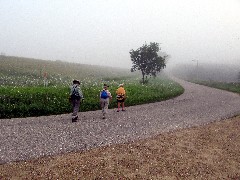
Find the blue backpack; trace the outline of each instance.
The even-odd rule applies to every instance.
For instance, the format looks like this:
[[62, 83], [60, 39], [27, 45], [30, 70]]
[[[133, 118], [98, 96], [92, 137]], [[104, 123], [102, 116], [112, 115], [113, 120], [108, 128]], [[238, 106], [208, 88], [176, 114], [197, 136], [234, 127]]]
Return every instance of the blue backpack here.
[[108, 97], [107, 91], [103, 90], [102, 90], [101, 94], [101, 98], [105, 99], [109, 98]]

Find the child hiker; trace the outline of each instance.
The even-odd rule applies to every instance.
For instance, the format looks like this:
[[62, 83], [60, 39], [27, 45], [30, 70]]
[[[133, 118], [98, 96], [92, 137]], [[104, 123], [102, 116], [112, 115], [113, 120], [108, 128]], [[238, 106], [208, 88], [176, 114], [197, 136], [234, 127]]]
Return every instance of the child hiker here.
[[117, 96], [118, 110], [117, 111], [118, 113], [120, 109], [120, 105], [122, 105], [122, 111], [125, 111], [125, 107], [124, 103], [126, 98], [126, 92], [123, 86], [124, 86], [124, 84], [120, 84], [119, 87], [116, 92]]
[[76, 122], [78, 118], [78, 115], [77, 114], [79, 110], [80, 106], [80, 102], [84, 100], [83, 94], [80, 87], [80, 81], [78, 80], [73, 80], [73, 85], [71, 86], [70, 97], [70, 103], [71, 101], [73, 111], [72, 116], [72, 122]]
[[107, 112], [109, 104], [109, 100], [113, 99], [112, 98], [111, 94], [108, 89], [109, 86], [106, 84], [104, 84], [103, 89], [100, 93], [100, 102], [102, 110], [102, 113], [103, 117], [101, 118], [105, 119], [106, 117]]

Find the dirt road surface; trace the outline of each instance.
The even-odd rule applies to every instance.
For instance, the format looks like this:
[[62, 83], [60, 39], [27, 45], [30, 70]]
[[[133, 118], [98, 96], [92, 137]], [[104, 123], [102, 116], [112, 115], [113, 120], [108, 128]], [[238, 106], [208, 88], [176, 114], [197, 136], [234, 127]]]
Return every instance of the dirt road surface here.
[[181, 96], [165, 101], [129, 107], [128, 106], [125, 112], [116, 112], [116, 109], [110, 109], [107, 119], [101, 119], [101, 111], [79, 112], [80, 119], [76, 123], [72, 123], [70, 114], [37, 117], [6, 119], [0, 119], [0, 164], [15, 161], [24, 160], [46, 156], [53, 155], [82, 150], [87, 150], [95, 147], [132, 141], [147, 138], [165, 132], [172, 131], [177, 129], [191, 127], [206, 124], [215, 121], [219, 121], [240, 114], [240, 96], [233, 93], [187, 82], [181, 80], [177, 80], [186, 90]]

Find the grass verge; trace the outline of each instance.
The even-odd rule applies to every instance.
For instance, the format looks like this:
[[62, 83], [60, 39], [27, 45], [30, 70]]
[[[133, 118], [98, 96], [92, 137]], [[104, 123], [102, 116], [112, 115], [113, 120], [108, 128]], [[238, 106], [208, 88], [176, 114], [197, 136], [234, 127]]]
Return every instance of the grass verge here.
[[207, 86], [216, 88], [229, 91], [233, 92], [238, 93], [240, 94], [240, 83], [226, 83], [222, 82], [208, 81], [194, 81], [194, 83], [195, 83]]
[[[71, 112], [71, 106], [68, 100], [70, 88], [65, 86], [39, 87], [20, 87], [8, 86], [6, 87], [0, 87], [0, 118], [11, 118], [22, 117], [37, 116], [58, 114], [62, 114]], [[146, 85], [141, 84], [136, 80], [129, 79], [120, 81], [125, 83], [125, 88], [127, 95], [126, 105], [129, 106], [165, 100], [179, 95], [183, 93], [184, 89], [178, 84], [168, 79], [163, 79], [157, 78], [152, 80]], [[102, 88], [103, 82], [101, 81], [99, 82], [89, 82], [82, 85], [82, 89], [85, 99], [81, 106], [81, 111], [91, 111], [100, 109], [99, 100], [99, 95]], [[114, 80], [106, 82], [110, 85], [109, 89], [112, 94], [113, 98], [108, 108], [114, 108], [116, 105], [116, 92], [119, 83]]]

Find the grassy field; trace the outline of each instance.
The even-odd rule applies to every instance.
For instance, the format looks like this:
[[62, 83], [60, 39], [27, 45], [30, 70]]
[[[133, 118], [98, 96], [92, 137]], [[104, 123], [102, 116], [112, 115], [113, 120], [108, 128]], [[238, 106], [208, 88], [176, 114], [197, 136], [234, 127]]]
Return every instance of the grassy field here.
[[[115, 93], [120, 83], [124, 83], [127, 94], [126, 104], [129, 106], [165, 100], [182, 94], [184, 90], [180, 85], [166, 78], [150, 78], [148, 84], [144, 85], [139, 83], [140, 80], [137, 73], [131, 74], [129, 70], [123, 69], [84, 65], [71, 63], [66, 63], [59, 61], [47, 61], [13, 57], [0, 56], [1, 68], [0, 81], [2, 82], [0, 88], [0, 118], [10, 118], [36, 116], [70, 113], [71, 111], [71, 106], [68, 100], [70, 88], [69, 88], [73, 79], [81, 79], [81, 86], [85, 99], [81, 106], [81, 111], [100, 110], [99, 101], [99, 95], [104, 83], [111, 85], [109, 89], [113, 96], [113, 102], [112, 100], [108, 108], [114, 108], [116, 103], [115, 99], [116, 95]], [[48, 72], [47, 79], [49, 83], [47, 87], [43, 87], [43, 73]]]
[[[19, 87], [8, 86], [4, 87], [0, 87], [0, 118], [9, 118], [18, 117], [37, 116], [55, 114], [60, 114], [67, 113], [71, 112], [71, 106], [68, 100], [70, 88], [65, 86], [51, 87]], [[127, 80], [123, 80], [125, 84], [125, 89], [127, 92], [127, 98], [126, 102], [127, 106], [153, 102], [165, 100], [179, 95], [183, 93], [184, 89], [178, 84], [172, 81], [165, 79], [156, 78], [151, 81], [146, 85], [141, 85], [138, 81], [133, 79]], [[93, 84], [83, 85], [82, 90], [84, 94], [85, 99], [81, 106], [81, 112], [85, 111], [96, 110], [100, 109], [99, 102], [99, 95], [102, 88], [102, 83], [95, 83]], [[110, 86], [109, 90], [113, 96], [113, 101], [110, 102], [109, 108], [114, 108], [116, 103], [115, 99], [116, 95], [115, 92], [118, 87], [118, 83], [116, 81], [107, 82]]]
[[116, 68], [110, 67], [106, 67], [91, 65], [75, 63], [70, 63], [57, 60], [55, 61], [43, 60], [27, 58], [7, 56], [0, 55], [0, 86], [44, 86], [44, 78], [45, 76], [49, 86], [65, 85], [69, 85], [73, 79], [78, 79], [86, 83], [91, 83], [94, 81], [108, 80], [109, 76], [112, 79], [126, 78], [134, 76], [128, 69]]

